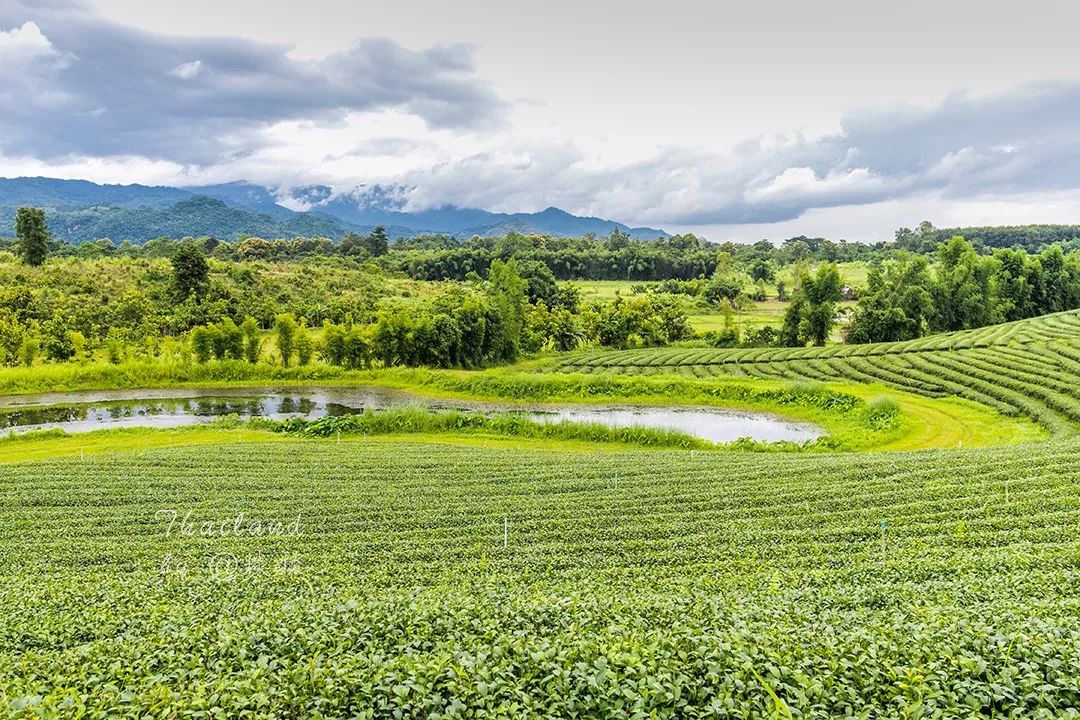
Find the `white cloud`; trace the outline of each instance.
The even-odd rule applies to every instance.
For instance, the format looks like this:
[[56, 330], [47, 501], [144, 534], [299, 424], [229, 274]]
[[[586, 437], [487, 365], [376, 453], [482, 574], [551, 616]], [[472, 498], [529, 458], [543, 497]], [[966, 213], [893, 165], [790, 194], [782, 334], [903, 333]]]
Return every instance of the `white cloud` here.
[[[959, 84], [963, 76], [949, 78], [950, 88], [972, 86], [974, 93], [907, 95], [876, 75], [895, 72], [895, 63], [851, 76], [819, 71], [833, 56], [793, 46], [745, 67], [734, 62], [747, 56], [733, 45], [682, 43], [649, 53], [623, 53], [624, 39], [578, 44], [574, 52], [527, 52], [529, 38], [491, 39], [489, 29], [455, 21], [410, 38], [374, 22], [372, 31], [394, 36], [354, 40], [340, 22], [327, 41], [320, 23], [313, 43], [291, 48], [293, 28], [281, 20], [282, 38], [212, 38], [203, 28], [164, 24], [156, 29], [186, 33], [166, 35], [97, 17], [85, 4], [65, 8], [66, 0], [0, 0], [0, 55], [52, 59], [48, 71], [0, 74], [0, 105], [15, 109], [0, 115], [0, 150], [17, 158], [3, 170], [35, 166], [45, 173], [127, 182], [200, 183], [244, 179], [276, 188], [328, 183], [341, 191], [377, 184], [393, 187], [410, 210], [452, 204], [504, 211], [535, 211], [553, 205], [573, 212], [668, 228], [694, 227], [756, 235], [764, 228], [830, 227], [855, 238], [841, 216], [889, 235], [900, 211], [941, 224], [951, 207], [972, 209], [972, 217], [1000, 206], [1020, 216], [1019, 196], [1050, 212], [1040, 199], [1080, 188], [1080, 82], [1022, 83], [1003, 91], [1000, 84], [1039, 76], [993, 74], [993, 84]], [[1076, 51], [1043, 43], [1048, 68]], [[703, 83], [689, 68], [734, 68]], [[626, 13], [650, 39], [642, 8], [627, 6]], [[292, 13], [287, 3], [249, 1], [271, 13]], [[856, 53], [846, 47], [840, 58], [845, 73]], [[802, 62], [780, 62], [784, 52], [795, 52]], [[60, 57], [69, 59], [64, 73], [53, 72]], [[500, 98], [527, 95], [528, 101], [508, 103]], [[570, 31], [592, 35], [585, 21]], [[920, 77], [938, 82], [940, 69]], [[856, 99], [864, 108], [844, 114]], [[731, 53], [703, 62], [710, 52]], [[160, 82], [165, 75], [187, 82]]]
[[[440, 44], [415, 51], [387, 38], [365, 38], [315, 59], [291, 57], [287, 46], [230, 37], [211, 36], [187, 37], [157, 34], [101, 19], [73, 0], [1, 0], [0, 24], [24, 23], [4, 36], [9, 53], [22, 57], [54, 52], [75, 59], [60, 72], [0, 73], [0, 96], [6, 111], [0, 114], [0, 150], [26, 152], [46, 159], [76, 153], [95, 156], [138, 155], [183, 163], [218, 164], [258, 150], [264, 130], [284, 121], [309, 122], [325, 126], [340, 124], [350, 113], [398, 110], [420, 118], [428, 128], [457, 130], [494, 129], [502, 122], [507, 104], [474, 72], [474, 48], [463, 44]], [[64, 98], [62, 105], [43, 119], [35, 102], [43, 94]], [[190, 82], [184, 86], [160, 82], [166, 75]]]
[[168, 72], [169, 74], [183, 80], [190, 80], [195, 78], [203, 72], [204, 68], [203, 64], [201, 60], [195, 60], [178, 65]]
[[689, 225], [670, 224], [663, 228], [671, 232], [695, 232], [711, 240], [749, 243], [764, 239], [779, 240], [802, 235], [855, 242], [879, 242], [893, 239], [895, 230], [901, 227], [913, 227], [923, 220], [929, 220], [939, 227], [962, 227], [1035, 223], [1080, 224], [1080, 189], [1056, 192], [1009, 194], [1004, 195], [986, 194], [963, 199], [950, 198], [939, 192], [919, 193], [899, 198], [859, 205], [811, 208], [796, 219], [772, 223]]
[[[192, 174], [192, 169], [171, 161], [155, 161], [136, 156], [116, 156], [105, 158], [74, 155], [45, 161], [33, 158], [0, 155], [0, 166], [5, 177], [32, 177], [43, 176], [67, 179], [81, 179], [104, 184], [121, 182], [153, 185], [182, 183], [197, 184], [204, 181], [204, 177], [197, 174]], [[218, 182], [214, 179], [206, 182]]]
[[56, 56], [57, 52], [49, 40], [41, 31], [37, 24], [31, 21], [27, 21], [20, 26], [6, 31], [0, 31], [0, 60], [4, 63], [20, 63], [42, 57]]

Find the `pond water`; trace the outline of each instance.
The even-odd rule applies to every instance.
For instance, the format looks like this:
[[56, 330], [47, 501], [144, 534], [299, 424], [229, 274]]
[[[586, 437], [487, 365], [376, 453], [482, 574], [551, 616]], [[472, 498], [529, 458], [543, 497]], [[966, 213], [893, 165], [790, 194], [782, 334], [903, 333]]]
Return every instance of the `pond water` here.
[[210, 422], [227, 415], [281, 419], [293, 417], [321, 418], [398, 407], [422, 407], [432, 410], [450, 409], [491, 414], [513, 412], [541, 422], [577, 421], [602, 423], [611, 427], [635, 426], [677, 430], [714, 442], [728, 442], [744, 437], [762, 441], [808, 441], [825, 435], [821, 428], [760, 413], [700, 408], [561, 405], [512, 406], [454, 400], [436, 400], [379, 388], [363, 387], [304, 387], [296, 388], [193, 388], [65, 393], [0, 397], [0, 429], [19, 430], [58, 428], [73, 432], [122, 427], [174, 427]]

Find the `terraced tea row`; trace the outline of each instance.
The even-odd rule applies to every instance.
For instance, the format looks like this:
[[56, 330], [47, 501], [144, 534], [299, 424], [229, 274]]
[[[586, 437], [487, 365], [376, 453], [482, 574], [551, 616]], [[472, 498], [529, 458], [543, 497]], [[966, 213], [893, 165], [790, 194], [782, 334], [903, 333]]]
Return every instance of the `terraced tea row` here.
[[557, 368], [563, 372], [650, 375], [675, 373], [695, 377], [752, 377], [773, 379], [878, 383], [931, 398], [955, 395], [993, 407], [1007, 415], [1026, 414], [1055, 434], [1073, 434], [1080, 417], [1080, 312], [1069, 312], [998, 326], [898, 343], [786, 349], [655, 349], [583, 354], [568, 357]]
[[656, 717], [1069, 717], [1080, 702], [1080, 605], [1075, 592], [1080, 566], [1080, 474], [1074, 440], [965, 452], [804, 456], [673, 452], [563, 453], [366, 440], [164, 450], [5, 466], [0, 484], [0, 704], [18, 715], [83, 713], [87, 717], [186, 716], [323, 717], [587, 716]]

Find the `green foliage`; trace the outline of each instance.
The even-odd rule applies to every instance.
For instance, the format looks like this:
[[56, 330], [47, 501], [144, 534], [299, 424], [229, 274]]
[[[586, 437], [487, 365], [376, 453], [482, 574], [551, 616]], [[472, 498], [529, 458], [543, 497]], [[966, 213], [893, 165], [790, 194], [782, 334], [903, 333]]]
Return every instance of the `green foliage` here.
[[704, 291], [705, 298], [711, 303], [718, 306], [728, 305], [733, 307], [738, 299], [743, 293], [747, 277], [736, 269], [733, 257], [728, 253], [721, 252], [717, 257], [716, 268]]
[[314, 354], [315, 348], [305, 323], [302, 322], [296, 332], [295, 343], [297, 361], [300, 366], [304, 366], [310, 364]]
[[590, 313], [584, 315], [586, 337], [606, 346], [622, 348], [644, 346], [663, 346], [689, 336], [690, 330], [685, 312], [680, 302], [673, 295], [651, 294], [627, 298], [619, 297], [613, 302], [593, 307]]
[[246, 361], [250, 363], [255, 363], [259, 361], [261, 341], [259, 337], [259, 329], [256, 320], [252, 317], [248, 315], [240, 326], [243, 342], [243, 356]]
[[810, 345], [824, 345], [836, 321], [836, 303], [842, 299], [842, 283], [837, 266], [833, 264], [822, 264], [814, 275], [803, 272], [798, 276], [796, 288], [791, 303], [785, 312], [783, 326], [780, 332], [780, 344], [790, 347]]
[[988, 325], [1004, 318], [997, 317], [994, 306], [989, 301], [993, 294], [993, 270], [991, 264], [982, 260], [962, 237], [955, 237], [940, 247], [937, 254], [938, 260], [937, 282], [932, 289], [937, 326], [946, 331], [952, 331]]
[[289, 313], [282, 313], [275, 318], [274, 329], [279, 355], [283, 366], [288, 368], [296, 351], [296, 343], [298, 331], [298, 327], [295, 317]]
[[773, 282], [775, 273], [771, 264], [766, 259], [758, 259], [752, 265], [749, 271], [750, 278], [756, 282]]
[[896, 246], [900, 249], [921, 253], [934, 253], [941, 244], [957, 236], [968, 238], [980, 248], [1018, 248], [1030, 253], [1038, 253], [1056, 244], [1067, 243], [1075, 245], [1080, 236], [1080, 226], [1039, 224], [1019, 226], [936, 228], [929, 222], [924, 221], [917, 229], [900, 228], [895, 233]]
[[847, 340], [854, 343], [903, 341], [918, 338], [924, 334], [934, 312], [929, 265], [927, 258], [901, 255], [896, 260], [886, 264], [883, 272], [876, 269], [869, 272], [868, 289], [860, 298], [853, 319], [847, 330]]
[[209, 266], [201, 248], [193, 242], [186, 242], [180, 244], [171, 258], [173, 273], [172, 283], [175, 297], [181, 301], [194, 297], [198, 298], [202, 297], [207, 284], [209, 273]]
[[197, 326], [191, 331], [190, 338], [192, 346], [192, 351], [197, 362], [202, 363], [207, 363], [215, 354], [215, 348], [218, 343], [215, 337], [216, 329], [212, 326]]
[[557, 307], [550, 309], [542, 301], [528, 309], [525, 336], [525, 348], [532, 352], [549, 349], [565, 352], [577, 349], [586, 337], [581, 318], [565, 308]]
[[572, 373], [683, 374], [698, 377], [750, 376], [762, 378], [801, 377], [819, 380], [880, 384], [931, 398], [958, 396], [989, 407], [1007, 416], [1027, 416], [1053, 434], [1067, 436], [1075, 435], [1080, 418], [1080, 388], [1074, 380], [1080, 372], [1080, 311], [1073, 311], [944, 335], [933, 335], [905, 342], [780, 349], [775, 348], [698, 350], [679, 349], [581, 353], [561, 360], [558, 369]]
[[381, 226], [376, 226], [367, 238], [366, 247], [368, 254], [373, 257], [378, 257], [386, 254], [389, 250], [389, 239], [385, 227]]
[[[851, 456], [812, 454], [740, 455], [649, 449], [609, 452], [534, 449], [476, 435], [463, 446], [379, 439], [293, 439], [257, 444], [240, 428], [230, 432], [245, 441], [8, 465], [0, 525], [19, 528], [2, 539], [0, 629], [7, 655], [0, 667], [0, 704], [14, 716], [369, 717], [661, 717], [665, 718], [1070, 717], [1080, 701], [1080, 644], [1075, 621], [1075, 585], [1065, 567], [1078, 548], [1076, 538], [1061, 526], [1079, 481], [1074, 441], [1016, 449]], [[297, 535], [199, 534], [204, 522], [231, 529], [239, 513], [242, 523], [296, 525]], [[178, 530], [189, 509], [194, 537]], [[178, 513], [168, 536], [169, 509]]]
[[329, 438], [344, 435], [408, 434], [421, 433], [489, 433], [514, 437], [628, 443], [645, 446], [714, 449], [711, 443], [681, 432], [641, 427], [614, 428], [598, 423], [563, 422], [553, 423], [538, 422], [518, 415], [507, 413], [490, 416], [481, 414], [450, 411], [433, 412], [420, 408], [400, 408], [321, 418], [316, 420], [297, 418], [274, 423], [256, 422], [254, 426], [309, 437]]
[[58, 313], [44, 322], [41, 327], [42, 335], [42, 348], [47, 359], [56, 362], [71, 360], [76, 354], [76, 348], [72, 340], [72, 316]]
[[247, 356], [244, 347], [244, 333], [231, 318], [226, 318], [221, 322], [220, 332], [219, 350], [215, 353], [221, 360], [226, 358], [237, 360], [243, 359]]
[[44, 209], [21, 206], [17, 212], [15, 223], [16, 235], [16, 243], [15, 247], [16, 255], [25, 263], [35, 267], [44, 264], [49, 252], [49, 245], [51, 237], [46, 221]]
[[544, 303], [550, 306], [560, 302], [560, 292], [554, 275], [545, 263], [534, 260], [527, 260], [518, 264], [518, 272], [520, 276], [526, 283], [526, 293], [528, 301], [533, 304]]
[[897, 425], [900, 419], [900, 409], [897, 403], [891, 398], [883, 396], [876, 398], [869, 403], [865, 412], [867, 425], [876, 430], [888, 429]]
[[494, 335], [492, 346], [493, 355], [500, 360], [513, 361], [518, 357], [521, 349], [521, 342], [525, 321], [526, 292], [527, 284], [518, 273], [516, 261], [512, 260], [505, 263], [495, 259], [490, 266], [487, 283], [493, 307], [498, 319], [500, 332]]
[[119, 364], [125, 359], [126, 349], [126, 343], [120, 332], [115, 329], [110, 331], [110, 334], [106, 342], [106, 356], [108, 361], [112, 364]]
[[40, 343], [38, 339], [33, 337], [24, 337], [19, 350], [19, 360], [22, 365], [29, 367], [33, 365], [38, 356], [40, 348]]
[[320, 354], [323, 360], [333, 365], [344, 367], [351, 370], [366, 369], [371, 366], [373, 356], [368, 329], [357, 325], [348, 327], [336, 325], [328, 321], [324, 325], [323, 342], [320, 350]]
[[861, 297], [847, 335], [850, 342], [874, 342], [908, 340], [928, 333], [975, 328], [1009, 320], [1016, 320], [1080, 307], [1080, 261], [1065, 255], [1060, 247], [1054, 246], [1034, 256], [1018, 250], [998, 250], [991, 256], [979, 256], [973, 245], [960, 236], [938, 245], [936, 264], [931, 268], [926, 258], [899, 254], [882, 269], [870, 271], [868, 291]]
[[389, 237], [384, 226], [376, 226], [369, 235], [363, 236], [355, 232], [350, 232], [345, 235], [340, 245], [340, 251], [343, 255], [364, 258], [375, 258], [388, 254], [390, 247]]

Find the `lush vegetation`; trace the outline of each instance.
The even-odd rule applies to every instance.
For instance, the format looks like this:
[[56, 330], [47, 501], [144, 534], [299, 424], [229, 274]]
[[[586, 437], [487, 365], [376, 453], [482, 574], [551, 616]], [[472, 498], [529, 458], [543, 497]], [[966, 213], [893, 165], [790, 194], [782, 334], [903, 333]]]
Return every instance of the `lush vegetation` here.
[[1054, 245], [1064, 246], [1068, 250], [1080, 249], [1080, 225], [1040, 225], [937, 228], [925, 220], [916, 229], [900, 228], [895, 235], [895, 245], [900, 249], [909, 250], [920, 253], [933, 253], [939, 245], [958, 235], [969, 239], [980, 248], [1019, 248], [1035, 254]]
[[[899, 342], [792, 347], [590, 348], [496, 371], [364, 368], [398, 364], [417, 347], [444, 347], [448, 364], [468, 365], [477, 344], [418, 343], [440, 312], [458, 324], [471, 306], [518, 330], [516, 352], [528, 351], [535, 314], [565, 312], [583, 327], [607, 328], [609, 345], [641, 345], [660, 325], [661, 306], [687, 291], [728, 308], [741, 301], [726, 283], [746, 269], [722, 265], [707, 278], [587, 305], [512, 258], [442, 292], [387, 301], [391, 278], [340, 259], [304, 266], [231, 264], [187, 249], [172, 260], [50, 260], [40, 267], [0, 265], [31, 287], [26, 313], [139, 290], [154, 308], [222, 306], [230, 311], [198, 321], [183, 342], [152, 324], [176, 354], [29, 365], [0, 370], [0, 390], [257, 382], [376, 382], [437, 395], [541, 401], [684, 403], [766, 409], [829, 423], [838, 431], [811, 452], [715, 452], [685, 435], [576, 425], [541, 425], [514, 417], [399, 411], [325, 420], [219, 424], [199, 429], [12, 437], [0, 445], [0, 709], [13, 717], [828, 717], [1077, 717], [1080, 696], [1076, 585], [1080, 420], [1080, 313], [1076, 310]], [[794, 283], [785, 330], [818, 341], [840, 288], [836, 268], [824, 262]], [[916, 412], [925, 412], [925, 447], [965, 441], [940, 419], [953, 411], [957, 427], [988, 421], [982, 443], [1037, 439], [1020, 446], [889, 452], [833, 452], [902, 443]], [[319, 299], [312, 282], [340, 284], [317, 325], [294, 308]], [[236, 312], [247, 286], [270, 291], [270, 315]], [[82, 351], [108, 339], [90, 325]], [[113, 318], [109, 302], [79, 317]]]
[[[939, 243], [937, 230], [925, 222], [917, 232], [901, 230], [894, 245], [852, 245], [808, 237], [791, 238], [778, 247], [766, 241], [744, 246], [710, 244], [690, 234], [637, 242], [616, 228], [607, 237], [557, 238], [511, 234], [495, 238], [414, 237], [393, 242], [384, 227], [365, 234], [347, 233], [338, 244], [320, 236], [273, 241], [247, 235], [231, 243], [212, 238], [158, 239], [139, 245], [105, 240], [77, 245], [51, 243], [42, 211], [23, 207], [12, 247], [23, 263], [0, 280], [0, 362], [32, 364], [40, 357], [54, 361], [147, 357], [260, 360], [266, 353], [285, 365], [293, 358], [249, 331], [244, 347], [226, 343], [243, 324], [278, 330], [283, 316], [291, 316], [304, 356], [354, 368], [373, 364], [477, 367], [515, 360], [521, 353], [573, 350], [583, 346], [648, 347], [692, 340], [718, 347], [823, 345], [839, 337], [854, 344], [914, 339], [931, 333], [979, 327], [1080, 307], [1080, 255], [1053, 244], [1037, 254], [1006, 248], [986, 254], [960, 236]], [[582, 303], [578, 290], [559, 281], [611, 278], [631, 280], [633, 293], [604, 303]], [[776, 299], [783, 321], [747, 326], [734, 319]], [[393, 289], [403, 278], [439, 287], [417, 302]], [[835, 263], [859, 260], [870, 266], [864, 282], [852, 287]], [[525, 304], [507, 294], [506, 267], [523, 282]], [[708, 331], [697, 333], [688, 320], [690, 314], [715, 315]], [[332, 345], [318, 345], [323, 325]], [[49, 251], [67, 257], [44, 264]], [[933, 255], [913, 255], [902, 248], [913, 248]], [[858, 298], [854, 309], [841, 304]]]
[[883, 385], [932, 398], [958, 396], [992, 407], [1007, 415], [1025, 414], [1055, 434], [1072, 435], [1080, 418], [1080, 386], [1075, 382], [1080, 370], [1080, 313], [1073, 311], [1030, 320], [902, 342], [867, 345], [842, 345], [812, 348], [727, 350], [679, 349], [581, 353], [561, 358], [557, 368], [576, 373], [655, 375], [674, 373], [694, 377], [739, 376], [824, 382], [846, 381]]
[[1076, 513], [1074, 444], [901, 456], [712, 455], [686, 452], [602, 453], [443, 446], [371, 440], [312, 441], [153, 450], [6, 466], [1, 487], [0, 628], [0, 703], [16, 716], [138, 717], [146, 715], [428, 717], [476, 716], [837, 717], [1067, 717], [1080, 700], [1080, 653], [1072, 572], [1078, 549], [1068, 524]]
[[901, 254], [871, 272], [866, 290], [862, 293], [847, 333], [848, 341], [858, 343], [906, 340], [920, 337], [928, 333], [976, 328], [1080, 307], [1080, 254], [1065, 255], [1059, 246], [1053, 246], [1036, 255], [1030, 255], [1023, 250], [999, 249], [989, 256], [980, 256], [964, 238], [957, 236], [938, 247], [933, 269], [925, 257]]
[[547, 349], [566, 350], [593, 343], [617, 346], [662, 345], [691, 336], [683, 307], [672, 296], [651, 294], [610, 303], [583, 304], [572, 288], [560, 288], [543, 265], [517, 267], [517, 260], [494, 261], [484, 276], [460, 283], [444, 283], [422, 297], [393, 289], [386, 272], [377, 267], [332, 261], [316, 265], [220, 262], [209, 258], [194, 242], [179, 245], [168, 260], [52, 260], [40, 267], [0, 262], [0, 364], [31, 366], [39, 362], [155, 360], [166, 363], [236, 359], [306, 364], [314, 359], [349, 368], [400, 365], [476, 367], [513, 361], [519, 354]]

